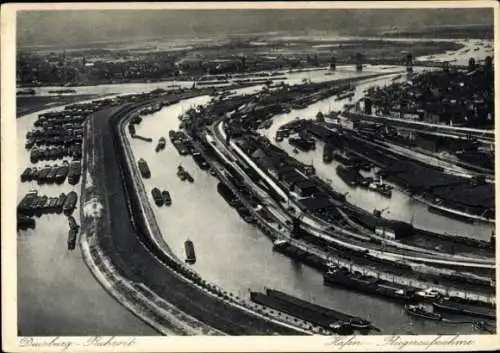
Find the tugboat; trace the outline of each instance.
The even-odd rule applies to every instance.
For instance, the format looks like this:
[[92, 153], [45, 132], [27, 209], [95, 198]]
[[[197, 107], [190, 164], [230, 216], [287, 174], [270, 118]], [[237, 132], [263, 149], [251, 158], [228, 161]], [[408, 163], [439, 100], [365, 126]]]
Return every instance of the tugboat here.
[[162, 196], [164, 203], [166, 206], [170, 206], [172, 203], [171, 197], [169, 191], [165, 190], [161, 193], [162, 195]]
[[437, 321], [441, 321], [443, 317], [442, 316], [441, 314], [435, 313], [427, 310], [421, 305], [405, 305], [405, 312], [409, 314], [410, 315], [426, 319]]

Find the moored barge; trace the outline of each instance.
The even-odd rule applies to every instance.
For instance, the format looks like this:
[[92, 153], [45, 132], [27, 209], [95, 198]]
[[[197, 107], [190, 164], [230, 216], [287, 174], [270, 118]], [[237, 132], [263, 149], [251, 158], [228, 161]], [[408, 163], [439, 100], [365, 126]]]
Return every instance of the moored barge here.
[[460, 304], [445, 300], [437, 301], [432, 304], [435, 311], [446, 313], [461, 315], [465, 315], [487, 319], [496, 320], [496, 308], [483, 306], [473, 305]]
[[147, 179], [148, 177], [149, 179], [151, 175], [150, 170], [146, 162], [143, 158], [140, 158], [138, 162], [138, 166], [142, 176]]

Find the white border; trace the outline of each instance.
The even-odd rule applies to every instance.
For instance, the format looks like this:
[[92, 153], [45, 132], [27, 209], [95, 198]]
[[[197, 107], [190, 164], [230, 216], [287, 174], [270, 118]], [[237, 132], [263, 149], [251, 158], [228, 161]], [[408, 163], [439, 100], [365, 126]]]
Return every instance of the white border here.
[[[210, 352], [233, 351], [237, 352], [266, 351], [381, 351], [418, 351], [422, 350], [439, 351], [443, 350], [450, 351], [493, 350], [500, 347], [499, 335], [461, 335], [458, 340], [472, 340], [472, 345], [441, 345], [429, 344], [437, 339], [441, 341], [450, 340], [454, 336], [398, 336], [401, 341], [421, 341], [422, 345], [415, 342], [402, 347], [388, 343], [394, 336], [362, 336], [341, 338], [336, 344], [334, 338], [320, 337], [301, 338], [296, 337], [123, 337], [114, 339], [130, 344], [112, 345], [101, 347], [87, 344], [89, 337], [59, 337], [53, 343], [36, 348], [21, 346], [17, 333], [16, 289], [17, 285], [16, 253], [15, 208], [12, 201], [16, 199], [16, 172], [16, 153], [9, 153], [9, 147], [16, 147], [15, 108], [15, 67], [16, 11], [23, 10], [139, 9], [266, 9], [279, 8], [284, 9], [365, 8], [465, 8], [494, 7], [495, 39], [499, 39], [498, 18], [498, 4], [493, 1], [418, 1], [413, 2], [341, 2], [252, 2], [218, 3], [214, 2], [194, 3], [62, 3], [54, 4], [44, 3], [8, 4], [2, 6], [1, 17], [1, 145], [2, 187], [1, 191], [2, 267], [2, 350], [12, 352], [54, 351], [97, 352], [134, 352], [138, 351], [159, 352], [173, 351], [180, 352], [204, 351]], [[494, 51], [495, 66], [498, 68], [499, 49], [495, 40]], [[37, 342], [51, 342], [52, 337], [36, 337]], [[495, 70], [495, 89], [498, 93], [498, 70]], [[499, 117], [500, 107], [495, 104], [495, 115]], [[500, 277], [497, 272], [497, 284]]]

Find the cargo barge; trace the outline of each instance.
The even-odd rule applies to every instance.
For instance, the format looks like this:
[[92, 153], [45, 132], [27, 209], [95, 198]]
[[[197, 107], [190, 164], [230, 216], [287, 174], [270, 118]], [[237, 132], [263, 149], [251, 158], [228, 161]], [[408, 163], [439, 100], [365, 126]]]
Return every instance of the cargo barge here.
[[68, 238], [67, 242], [68, 250], [71, 251], [75, 249], [76, 245], [77, 236], [78, 230], [77, 228], [71, 228], [68, 233]]
[[68, 178], [68, 183], [71, 185], [75, 185], [79, 182], [81, 175], [81, 162], [75, 160], [70, 163], [69, 170], [67, 178]]
[[172, 200], [169, 191], [165, 190], [161, 193], [163, 200], [163, 201], [166, 206], [170, 206], [172, 204]]
[[71, 216], [67, 216], [68, 220], [68, 223], [70, 227], [70, 229], [79, 229], [79, 225], [76, 222], [73, 216], [69, 215]]
[[358, 171], [351, 167], [346, 167], [339, 165], [336, 168], [336, 172], [339, 177], [348, 185], [352, 187], [360, 186], [364, 184], [363, 183], [364, 178], [360, 175]]
[[194, 152], [194, 149], [191, 142], [189, 141], [187, 137], [182, 131], [178, 131], [170, 130], [169, 133], [169, 137], [173, 145], [181, 156], [187, 155]]
[[142, 176], [147, 179], [150, 178], [151, 175], [150, 170], [146, 162], [143, 158], [140, 158], [138, 162], [138, 166]]
[[62, 166], [56, 167], [57, 169], [55, 177], [55, 183], [59, 185], [63, 183], [68, 175], [70, 170], [69, 163], [66, 161], [64, 161]]
[[27, 216], [22, 215], [18, 215], [17, 220], [17, 228], [18, 232], [20, 230], [35, 229], [36, 224], [35, 223], [35, 219], [32, 218]]
[[189, 264], [194, 264], [196, 261], [196, 257], [193, 243], [190, 239], [186, 240], [184, 244], [185, 248], [186, 257], [185, 262]]
[[440, 215], [460, 221], [466, 223], [470, 224], [474, 223], [474, 219], [471, 218], [464, 215], [464, 216], [461, 215], [454, 212], [451, 212], [436, 206], [430, 205], [429, 204], [427, 208], [429, 212]]
[[156, 205], [160, 207], [163, 206], [164, 202], [161, 191], [158, 188], [154, 187], [151, 192], [152, 194], [153, 199]]
[[404, 309], [407, 314], [413, 316], [429, 320], [440, 321], [443, 319], [442, 315], [428, 310], [421, 305], [420, 304], [418, 305], [405, 305]]
[[332, 162], [333, 158], [333, 147], [329, 143], [325, 143], [324, 145], [323, 152], [323, 162], [326, 164], [328, 164]]
[[228, 186], [221, 182], [219, 182], [217, 186], [217, 190], [218, 192], [224, 199], [229, 205], [233, 207], [238, 203], [237, 198], [232, 191]]
[[319, 315], [323, 315], [333, 320], [340, 321], [349, 324], [353, 328], [357, 330], [369, 330], [372, 326], [370, 322], [364, 319], [346, 314], [340, 312], [332, 309], [317, 305], [287, 294], [283, 292], [271, 289], [266, 289], [267, 296], [274, 298], [290, 305], [291, 306], [299, 307]]
[[68, 193], [68, 194], [62, 208], [63, 212], [67, 215], [71, 215], [76, 207], [77, 199], [78, 198], [76, 192], [72, 191]]
[[195, 152], [197, 153], [193, 153], [192, 157], [196, 164], [203, 170], [207, 170], [209, 169], [209, 165], [207, 162], [199, 152]]
[[392, 300], [404, 302], [413, 301], [415, 300], [415, 290], [408, 287], [384, 281], [374, 277], [362, 275], [361, 273], [351, 273], [345, 268], [333, 267], [328, 269], [327, 273], [323, 277], [325, 285], [343, 287], [360, 292], [384, 297]]
[[312, 139], [307, 139], [290, 137], [288, 141], [289, 141], [290, 145], [304, 152], [310, 151], [315, 149], [315, 141]]
[[345, 323], [333, 321], [328, 317], [321, 315], [299, 308], [288, 305], [288, 304], [259, 292], [250, 291], [250, 298], [252, 302], [271, 308], [289, 315], [311, 323], [332, 331], [338, 334], [346, 335], [350, 335], [354, 333], [354, 329], [352, 327]]
[[471, 316], [476, 317], [493, 320], [496, 320], [496, 308], [492, 307], [489, 307], [473, 305], [461, 304], [449, 301], [444, 300], [438, 301], [432, 304], [435, 311], [446, 313], [461, 315]]

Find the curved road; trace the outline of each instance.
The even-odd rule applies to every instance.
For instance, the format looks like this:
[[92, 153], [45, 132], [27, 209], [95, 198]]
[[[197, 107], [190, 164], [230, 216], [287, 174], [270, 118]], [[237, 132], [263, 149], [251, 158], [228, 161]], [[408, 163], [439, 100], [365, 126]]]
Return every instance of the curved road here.
[[98, 188], [108, 204], [107, 214], [110, 222], [110, 231], [103, 240], [106, 244], [108, 249], [107, 253], [122, 276], [133, 282], [146, 283], [150, 289], [176, 307], [208, 325], [231, 335], [261, 335], [277, 333], [284, 334], [298, 334], [294, 330], [273, 323], [238, 309], [202, 292], [199, 288], [182, 280], [154, 255], [139, 238], [140, 230], [135, 228], [130, 220], [134, 217], [129, 212], [123, 186], [123, 176], [120, 172], [120, 162], [122, 158], [114, 143], [117, 139], [118, 130], [117, 125], [125, 116], [120, 114], [112, 116], [100, 114], [96, 114], [92, 117], [94, 126], [94, 134], [103, 146], [100, 152], [101, 166], [94, 178], [98, 183]]

